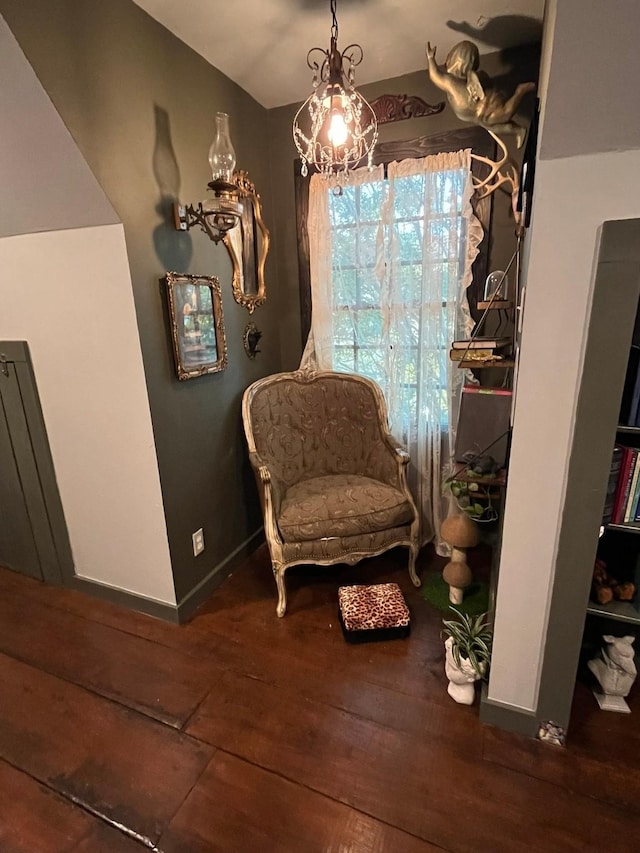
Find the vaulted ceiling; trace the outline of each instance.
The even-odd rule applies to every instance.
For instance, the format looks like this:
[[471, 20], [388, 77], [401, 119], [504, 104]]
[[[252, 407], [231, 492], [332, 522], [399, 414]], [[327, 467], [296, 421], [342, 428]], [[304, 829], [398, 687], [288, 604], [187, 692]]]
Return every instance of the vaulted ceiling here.
[[[143, 9], [268, 108], [305, 100], [311, 90], [311, 73], [305, 61], [311, 47], [329, 48], [331, 21], [330, 0], [167, 0], [133, 0]], [[441, 62], [454, 43], [470, 37], [483, 53], [540, 40], [544, 0], [380, 0], [337, 0], [338, 48], [343, 49], [352, 42], [361, 43], [365, 58], [357, 71], [356, 84], [389, 78], [426, 68], [425, 48], [427, 40], [438, 46], [438, 58]]]

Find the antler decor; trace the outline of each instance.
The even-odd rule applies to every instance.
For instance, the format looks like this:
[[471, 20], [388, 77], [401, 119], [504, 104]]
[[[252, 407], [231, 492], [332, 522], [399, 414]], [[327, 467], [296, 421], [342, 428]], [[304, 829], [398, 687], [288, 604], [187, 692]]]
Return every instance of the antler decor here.
[[509, 155], [505, 144], [501, 138], [488, 128], [484, 128], [496, 142], [501, 150], [501, 157], [495, 161], [481, 155], [471, 154], [472, 159], [484, 164], [489, 168], [489, 173], [484, 179], [473, 177], [473, 186], [478, 198], [482, 199], [490, 195], [503, 185], [510, 186], [511, 204], [516, 225], [520, 225], [521, 214], [517, 209], [517, 203], [520, 184], [517, 166]]

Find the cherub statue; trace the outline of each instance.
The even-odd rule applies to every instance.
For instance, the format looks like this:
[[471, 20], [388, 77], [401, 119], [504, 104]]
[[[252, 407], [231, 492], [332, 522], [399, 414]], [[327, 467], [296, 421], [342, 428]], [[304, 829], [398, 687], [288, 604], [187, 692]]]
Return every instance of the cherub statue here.
[[521, 147], [525, 136], [525, 129], [514, 122], [512, 118], [522, 99], [528, 92], [535, 91], [537, 85], [532, 82], [519, 84], [511, 97], [506, 99], [502, 93], [492, 86], [490, 80], [483, 85], [477, 73], [479, 66], [479, 50], [473, 42], [465, 40], [458, 43], [450, 51], [443, 66], [438, 65], [435, 58], [436, 48], [427, 43], [428, 70], [432, 82], [445, 93], [452, 109], [460, 120], [477, 124], [497, 134], [503, 133], [515, 134], [517, 147]]

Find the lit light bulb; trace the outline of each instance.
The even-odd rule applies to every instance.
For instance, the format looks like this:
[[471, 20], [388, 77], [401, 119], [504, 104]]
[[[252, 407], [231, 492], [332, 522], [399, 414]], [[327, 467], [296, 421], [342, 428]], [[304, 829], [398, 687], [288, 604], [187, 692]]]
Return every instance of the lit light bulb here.
[[336, 112], [331, 115], [330, 124], [328, 132], [328, 136], [329, 140], [334, 147], [342, 145], [346, 142], [348, 135], [348, 129], [342, 112]]

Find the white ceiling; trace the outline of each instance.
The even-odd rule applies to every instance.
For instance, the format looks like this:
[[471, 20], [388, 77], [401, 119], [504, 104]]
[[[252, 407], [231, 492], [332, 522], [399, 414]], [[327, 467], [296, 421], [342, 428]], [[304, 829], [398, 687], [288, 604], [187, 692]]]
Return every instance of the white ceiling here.
[[[311, 90], [311, 73], [306, 63], [307, 51], [315, 46], [328, 50], [331, 25], [330, 0], [133, 0], [143, 9], [268, 108], [305, 100]], [[482, 53], [533, 41], [539, 38], [544, 0], [374, 0], [337, 0], [338, 48], [343, 49], [352, 42], [361, 43], [365, 58], [356, 73], [356, 84], [389, 78], [426, 68], [425, 47], [427, 40], [438, 47], [438, 60], [442, 61], [453, 44], [468, 37], [476, 41]]]

